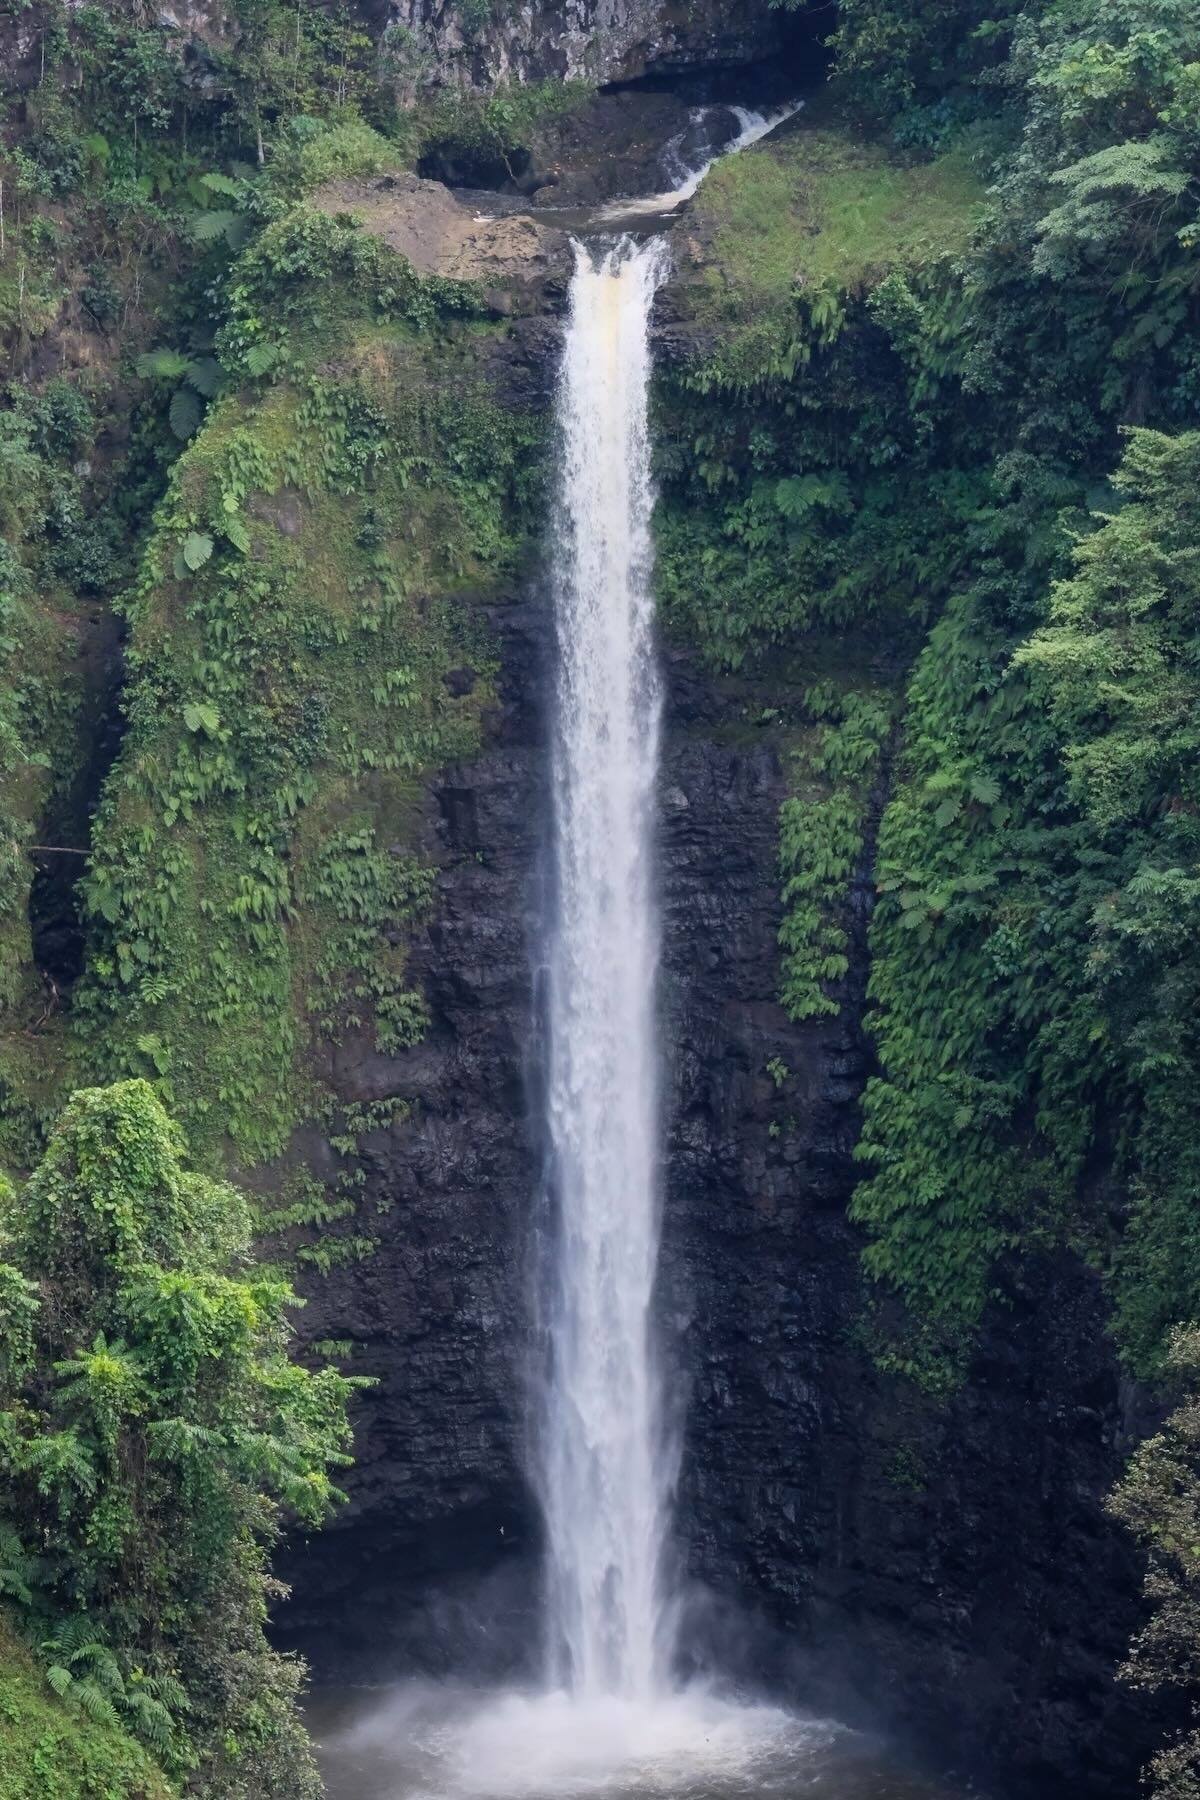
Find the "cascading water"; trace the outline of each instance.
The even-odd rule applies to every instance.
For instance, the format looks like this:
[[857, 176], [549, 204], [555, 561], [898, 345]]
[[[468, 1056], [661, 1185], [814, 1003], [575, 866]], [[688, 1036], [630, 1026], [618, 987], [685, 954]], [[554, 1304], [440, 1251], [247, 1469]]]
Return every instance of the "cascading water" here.
[[[678, 179], [670, 190], [639, 198], [614, 201], [601, 210], [600, 218], [612, 223], [639, 218], [668, 215], [696, 193], [714, 163], [756, 143], [801, 109], [804, 103], [798, 100], [766, 114], [740, 106], [729, 107], [739, 126], [737, 135], [721, 149], [688, 170], [677, 148], [681, 140], [674, 140], [667, 148], [664, 160], [671, 174], [678, 174]], [[692, 124], [702, 121], [706, 108], [696, 108], [692, 115]]]
[[[647, 420], [650, 306], [668, 260], [662, 241], [622, 238], [595, 249], [578, 244], [559, 397], [561, 465], [553, 568], [559, 665], [553, 755], [555, 904], [549, 946], [547, 1125], [556, 1218], [545, 1321], [550, 1363], [541, 1399], [534, 1474], [546, 1518], [548, 1679], [540, 1690], [486, 1696], [410, 1685], [372, 1704], [322, 1750], [329, 1793], [342, 1800], [643, 1800], [651, 1793], [681, 1800], [755, 1800], [804, 1792], [819, 1800], [935, 1800], [928, 1789], [897, 1779], [839, 1727], [721, 1698], [704, 1685], [673, 1683], [674, 1609], [663, 1567], [677, 1454], [666, 1427], [651, 1312], [659, 1236], [659, 1132], [655, 989], [658, 948], [653, 843], [660, 704], [653, 640], [651, 485]], [[770, 129], [761, 115], [745, 115], [737, 147]], [[703, 170], [645, 210], [692, 192]]]
[[548, 1539], [548, 1621], [553, 1672], [575, 1694], [647, 1697], [664, 1687], [671, 1655], [659, 1579], [674, 1463], [665, 1437], [650, 1314], [659, 1236], [659, 1139], [655, 988], [658, 942], [652, 851], [660, 703], [653, 640], [650, 519], [653, 502], [647, 424], [649, 308], [667, 262], [661, 239], [635, 244], [627, 238], [597, 252], [578, 244], [559, 400], [562, 464], [555, 578], [559, 675], [553, 763], [556, 912], [550, 953], [547, 1115], [558, 1217], [549, 1319], [551, 1367], [541, 1425], [538, 1473]]

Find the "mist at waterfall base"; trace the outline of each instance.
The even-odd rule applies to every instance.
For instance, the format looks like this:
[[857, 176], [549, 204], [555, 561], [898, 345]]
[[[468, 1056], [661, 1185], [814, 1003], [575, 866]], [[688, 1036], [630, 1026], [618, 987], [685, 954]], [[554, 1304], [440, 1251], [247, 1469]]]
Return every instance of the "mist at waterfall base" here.
[[330, 1800], [653, 1800], [910, 1800], [958, 1800], [950, 1791], [906, 1770], [877, 1742], [826, 1721], [807, 1721], [767, 1707], [743, 1706], [695, 1688], [640, 1704], [616, 1700], [583, 1702], [563, 1692], [490, 1694], [447, 1684], [408, 1683], [388, 1693], [326, 1693], [316, 1697], [308, 1714]]
[[317, 1696], [309, 1714], [331, 1800], [565, 1800], [592, 1795], [720, 1800], [767, 1794], [828, 1796], [830, 1800], [918, 1800], [934, 1790], [900, 1775], [864, 1738], [830, 1721], [806, 1718], [678, 1680], [681, 1604], [670, 1561], [671, 1509], [678, 1459], [652, 1320], [660, 1221], [659, 1049], [656, 1016], [659, 928], [654, 849], [661, 703], [654, 642], [649, 431], [650, 311], [668, 262], [662, 238], [578, 244], [559, 393], [560, 479], [552, 535], [558, 673], [552, 737], [553, 893], [543, 953], [547, 979], [544, 1114], [551, 1216], [533, 1333], [546, 1365], [535, 1381], [529, 1472], [545, 1525], [543, 1681], [534, 1689], [487, 1692], [413, 1682], [387, 1693]]

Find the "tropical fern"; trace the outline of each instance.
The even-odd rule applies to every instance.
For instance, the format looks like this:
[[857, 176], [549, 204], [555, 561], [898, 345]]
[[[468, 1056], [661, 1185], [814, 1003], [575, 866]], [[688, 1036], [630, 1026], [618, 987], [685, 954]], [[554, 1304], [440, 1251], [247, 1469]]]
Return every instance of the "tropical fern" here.
[[62, 1620], [40, 1647], [49, 1660], [46, 1671], [48, 1684], [61, 1697], [77, 1704], [95, 1723], [128, 1729], [162, 1756], [170, 1752], [177, 1729], [177, 1717], [189, 1709], [183, 1685], [171, 1674], [150, 1674], [138, 1666], [127, 1675], [93, 1619], [81, 1614]]
[[28, 1553], [16, 1531], [9, 1525], [0, 1522], [0, 1594], [27, 1606], [31, 1604], [39, 1566], [37, 1558]]

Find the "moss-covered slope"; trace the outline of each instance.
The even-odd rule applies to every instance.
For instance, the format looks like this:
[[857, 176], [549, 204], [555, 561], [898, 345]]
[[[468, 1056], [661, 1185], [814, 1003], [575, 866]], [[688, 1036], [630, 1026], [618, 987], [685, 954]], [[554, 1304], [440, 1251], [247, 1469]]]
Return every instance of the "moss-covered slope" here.
[[90, 1716], [74, 1703], [59, 1699], [46, 1682], [45, 1674], [0, 1614], [0, 1800], [169, 1800], [174, 1791], [142, 1747], [120, 1729]]
[[501, 410], [472, 350], [488, 333], [468, 288], [419, 281], [401, 259], [347, 224], [301, 209], [269, 229], [247, 263], [224, 354], [253, 369], [262, 343], [275, 347], [271, 382], [229, 396], [180, 460], [158, 515], [130, 611], [129, 730], [104, 798], [86, 890], [91, 952], [76, 1011], [79, 1051], [106, 1074], [143, 1073], [158, 1079], [197, 1142], [251, 1161], [281, 1152], [294, 1125], [329, 1102], [322, 1069], [345, 1031], [369, 1028], [381, 1051], [411, 1043], [423, 1031], [423, 1000], [405, 982], [405, 938], [430, 898], [413, 811], [422, 771], [471, 752], [489, 694], [489, 655], [467, 597], [513, 574], [531, 518], [537, 425]]

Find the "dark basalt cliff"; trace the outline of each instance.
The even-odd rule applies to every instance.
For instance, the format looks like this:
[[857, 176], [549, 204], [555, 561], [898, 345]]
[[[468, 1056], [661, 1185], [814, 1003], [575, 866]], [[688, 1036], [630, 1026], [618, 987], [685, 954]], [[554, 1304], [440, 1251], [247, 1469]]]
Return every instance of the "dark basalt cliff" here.
[[[880, 1376], [857, 1340], [863, 1308], [856, 1233], [846, 1220], [858, 1099], [870, 1055], [860, 1030], [869, 875], [856, 883], [857, 948], [839, 1019], [795, 1027], [778, 1006], [777, 818], [785, 772], [770, 730], [729, 725], [762, 709], [672, 654], [662, 787], [663, 1007], [669, 1122], [661, 1327], [687, 1403], [678, 1541], [695, 1600], [684, 1640], [694, 1661], [776, 1689], [793, 1701], [894, 1728], [935, 1764], [981, 1775], [1007, 1793], [1129, 1795], [1145, 1744], [1112, 1675], [1137, 1613], [1137, 1566], [1101, 1501], [1121, 1467], [1125, 1400], [1106, 1340], [1099, 1289], [1074, 1262], [1044, 1267], [1018, 1304], [990, 1318], [968, 1386], [944, 1407]], [[426, 841], [441, 866], [439, 909], [418, 953], [434, 1023], [425, 1044], [396, 1058], [343, 1052], [337, 1079], [348, 1099], [408, 1098], [411, 1116], [367, 1140], [370, 1193], [386, 1205], [374, 1258], [314, 1284], [305, 1332], [356, 1341], [356, 1367], [380, 1379], [363, 1400], [351, 1504], [325, 1534], [291, 1553], [288, 1629], [323, 1679], [381, 1679], [415, 1670], [508, 1673], [536, 1657], [537, 1517], [522, 1470], [530, 1357], [530, 1251], [537, 1222], [538, 1149], [528, 1102], [534, 1067], [537, 872], [544, 817], [547, 609], [527, 596], [489, 610], [502, 653], [501, 700], [479, 759], [444, 771], [425, 794]]]

